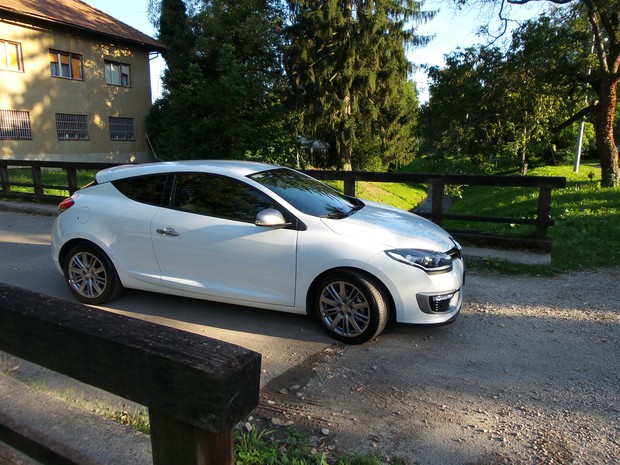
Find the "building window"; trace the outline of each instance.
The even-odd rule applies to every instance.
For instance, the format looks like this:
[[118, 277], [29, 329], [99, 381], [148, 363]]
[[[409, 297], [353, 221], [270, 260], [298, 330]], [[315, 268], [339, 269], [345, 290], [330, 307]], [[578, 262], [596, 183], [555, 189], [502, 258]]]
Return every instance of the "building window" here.
[[20, 43], [7, 41], [0, 39], [0, 69], [14, 71], [23, 71], [23, 63]]
[[54, 50], [49, 51], [51, 75], [57, 77], [68, 79], [79, 80], [83, 80], [82, 67], [82, 57], [81, 55]]
[[131, 141], [135, 141], [134, 118], [116, 117], [109, 117], [110, 136], [111, 140]]
[[57, 135], [59, 140], [89, 140], [87, 115], [56, 113], [56, 123]]
[[29, 113], [28, 111], [0, 110], [0, 140], [32, 140], [32, 134]]
[[128, 64], [124, 64], [117, 62], [106, 60], [104, 64], [105, 68], [105, 80], [106, 84], [125, 87], [131, 87], [130, 71], [130, 67]]

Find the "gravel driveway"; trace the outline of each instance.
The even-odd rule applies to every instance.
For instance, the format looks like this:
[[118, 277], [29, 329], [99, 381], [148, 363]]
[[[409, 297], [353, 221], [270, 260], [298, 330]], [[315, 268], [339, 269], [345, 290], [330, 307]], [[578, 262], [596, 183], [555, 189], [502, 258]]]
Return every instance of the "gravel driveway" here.
[[554, 277], [507, 276], [485, 271], [469, 272], [463, 313], [454, 324], [430, 329], [398, 327], [370, 343], [360, 346], [333, 346], [300, 367], [273, 381], [262, 393], [261, 403], [250, 423], [292, 424], [311, 433], [317, 450], [330, 453], [380, 451], [386, 463], [396, 456], [411, 464], [429, 465], [502, 464], [620, 464], [620, 267], [595, 271], [577, 272]]

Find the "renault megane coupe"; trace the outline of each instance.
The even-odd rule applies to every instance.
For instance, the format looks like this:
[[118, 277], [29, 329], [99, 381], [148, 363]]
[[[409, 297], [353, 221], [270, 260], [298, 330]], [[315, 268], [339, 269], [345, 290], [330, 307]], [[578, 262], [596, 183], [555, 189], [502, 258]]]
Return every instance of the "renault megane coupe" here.
[[315, 315], [326, 332], [339, 341], [353, 344], [366, 342], [381, 333], [388, 321], [432, 325], [453, 321], [461, 310], [464, 264], [460, 245], [445, 231], [428, 220], [396, 208], [349, 197], [298, 171], [274, 165], [236, 161], [181, 161], [119, 166], [98, 172], [95, 181], [61, 203], [51, 232], [53, 259], [75, 297], [88, 305], [103, 304], [129, 288], [273, 310]]

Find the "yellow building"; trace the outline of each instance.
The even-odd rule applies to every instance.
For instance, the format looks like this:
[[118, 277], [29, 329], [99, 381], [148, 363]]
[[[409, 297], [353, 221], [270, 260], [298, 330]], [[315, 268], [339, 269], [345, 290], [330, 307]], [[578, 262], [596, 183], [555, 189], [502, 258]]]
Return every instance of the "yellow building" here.
[[151, 106], [149, 56], [164, 49], [161, 43], [79, 0], [0, 0], [0, 159], [121, 163], [151, 161], [145, 129], [145, 118]]

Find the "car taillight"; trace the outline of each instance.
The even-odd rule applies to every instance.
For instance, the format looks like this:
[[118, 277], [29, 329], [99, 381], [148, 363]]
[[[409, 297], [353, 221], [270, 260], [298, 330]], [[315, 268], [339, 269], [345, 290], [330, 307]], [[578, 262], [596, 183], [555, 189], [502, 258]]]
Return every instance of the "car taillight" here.
[[75, 204], [73, 198], [67, 198], [58, 204], [57, 214], [59, 214], [65, 211]]

